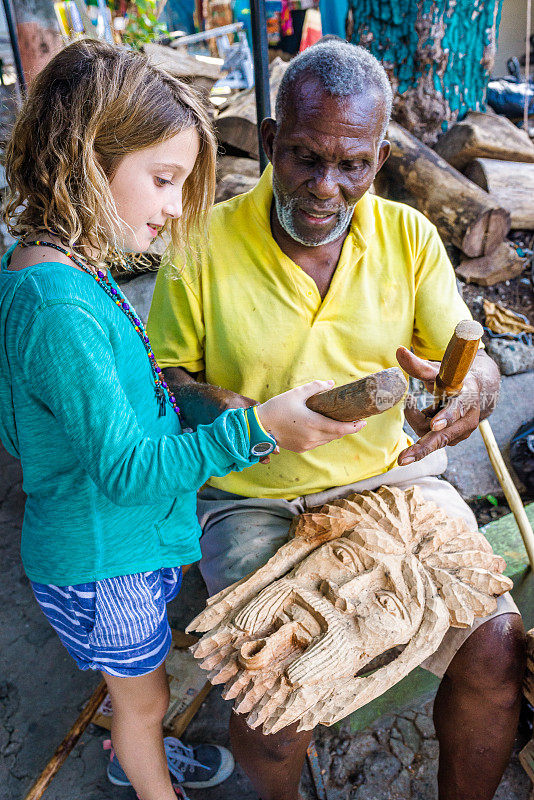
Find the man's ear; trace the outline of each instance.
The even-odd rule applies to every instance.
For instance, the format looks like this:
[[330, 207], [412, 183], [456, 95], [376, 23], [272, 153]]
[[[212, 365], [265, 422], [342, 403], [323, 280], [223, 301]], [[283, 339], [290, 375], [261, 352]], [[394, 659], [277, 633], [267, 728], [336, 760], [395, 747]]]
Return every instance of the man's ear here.
[[272, 162], [273, 148], [274, 139], [277, 128], [277, 122], [272, 118], [265, 118], [261, 124], [260, 131], [264, 150], [270, 162]]
[[378, 164], [376, 172], [380, 170], [390, 155], [391, 147], [390, 143], [385, 138], [381, 144], [379, 149], [378, 158]]

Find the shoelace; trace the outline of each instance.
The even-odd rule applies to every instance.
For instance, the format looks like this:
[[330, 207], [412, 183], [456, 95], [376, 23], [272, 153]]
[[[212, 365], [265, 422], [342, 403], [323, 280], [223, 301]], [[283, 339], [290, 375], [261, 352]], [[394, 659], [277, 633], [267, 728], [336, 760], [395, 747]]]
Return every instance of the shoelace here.
[[[179, 740], [172, 737], [167, 737], [164, 740], [165, 750], [169, 761], [169, 751], [171, 751], [174, 760], [174, 751], [181, 748], [185, 751], [190, 751], [191, 755], [193, 752], [192, 748], [189, 748], [184, 745]], [[177, 796], [178, 800], [189, 800], [182, 787], [173, 783], [173, 788]], [[110, 739], [108, 739], [103, 741], [103, 750], [110, 750], [110, 759], [114, 759], [115, 752]], [[193, 759], [187, 758], [190, 762], [186, 768], [186, 770], [191, 766], [199, 766], [208, 770], [208, 768]], [[183, 780], [172, 770], [169, 762], [169, 769], [178, 780]], [[141, 800], [138, 795], [137, 794], [137, 800]]]
[[169, 769], [179, 782], [185, 780], [187, 771], [193, 768], [198, 767], [209, 770], [209, 768], [195, 759], [193, 748], [184, 745], [180, 740], [173, 737], [165, 737], [164, 744]]

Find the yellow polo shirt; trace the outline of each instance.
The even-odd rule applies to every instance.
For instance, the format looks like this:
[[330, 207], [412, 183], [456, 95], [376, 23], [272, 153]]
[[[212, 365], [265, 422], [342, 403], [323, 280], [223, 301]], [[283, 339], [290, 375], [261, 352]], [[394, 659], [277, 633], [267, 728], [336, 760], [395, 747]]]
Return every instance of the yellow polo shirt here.
[[[148, 325], [151, 344], [161, 367], [177, 366], [193, 372], [204, 370], [207, 381], [260, 401], [314, 379], [334, 379], [338, 386], [397, 364], [395, 353], [398, 346], [412, 347], [419, 356], [440, 360], [457, 322], [471, 316], [457, 290], [453, 269], [434, 226], [421, 214], [410, 207], [367, 194], [359, 201], [327, 294], [322, 301], [314, 280], [281, 251], [271, 234], [269, 216], [272, 197], [272, 169], [268, 168], [252, 191], [217, 205], [211, 213], [209, 238], [192, 263], [174, 269], [174, 278], [165, 269], [158, 274]], [[259, 464], [222, 478], [212, 478], [209, 484], [240, 495], [290, 499], [374, 476], [392, 468], [400, 451], [411, 443], [403, 428], [403, 403], [369, 420], [363, 431], [302, 454], [282, 450], [268, 465]]]

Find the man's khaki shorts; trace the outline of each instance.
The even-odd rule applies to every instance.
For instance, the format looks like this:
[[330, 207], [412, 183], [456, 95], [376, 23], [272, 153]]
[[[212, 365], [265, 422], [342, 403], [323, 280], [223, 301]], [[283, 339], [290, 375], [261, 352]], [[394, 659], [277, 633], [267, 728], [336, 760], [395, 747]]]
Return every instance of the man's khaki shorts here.
[[[446, 454], [440, 451], [406, 467], [398, 467], [370, 479], [318, 493], [298, 497], [293, 500], [242, 497], [209, 486], [198, 495], [198, 517], [204, 533], [201, 539], [202, 557], [200, 568], [211, 596], [264, 564], [286, 540], [291, 522], [296, 515], [354, 492], [377, 489], [380, 485], [395, 485], [402, 489], [417, 485], [426, 499], [433, 501], [453, 517], [462, 517], [472, 529], [477, 530], [477, 523], [473, 513], [455, 489], [448, 483], [435, 477], [443, 472], [446, 466]], [[446, 671], [453, 657], [474, 630], [489, 619], [507, 613], [520, 613], [510, 594], [499, 597], [497, 610], [490, 616], [477, 619], [471, 628], [450, 628], [437, 651], [420, 665], [441, 678]]]

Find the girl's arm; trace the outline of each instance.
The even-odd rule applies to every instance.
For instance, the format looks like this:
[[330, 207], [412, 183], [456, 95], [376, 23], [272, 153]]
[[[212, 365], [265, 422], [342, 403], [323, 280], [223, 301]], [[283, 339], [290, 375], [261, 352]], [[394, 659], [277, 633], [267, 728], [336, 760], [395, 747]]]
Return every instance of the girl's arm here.
[[[81, 464], [101, 491], [114, 503], [125, 506], [143, 505], [176, 496], [180, 492], [197, 490], [211, 475], [220, 476], [256, 463], [258, 458], [249, 455], [250, 443], [243, 409], [227, 410], [211, 424], [198, 426], [196, 432], [150, 438], [141, 427], [120, 381], [109, 336], [88, 308], [69, 300], [41, 307], [19, 340], [19, 354], [30, 391], [47, 407]], [[325, 383], [316, 382], [267, 401], [258, 408], [261, 420], [283, 446], [295, 450], [305, 450], [360, 429], [357, 423], [335, 423], [307, 409], [304, 403], [306, 397], [328, 387]], [[140, 381], [153, 381], [147, 359], [146, 372], [138, 377]], [[166, 413], [174, 413], [169, 405]]]

